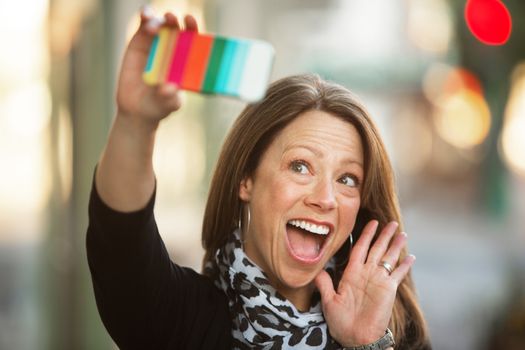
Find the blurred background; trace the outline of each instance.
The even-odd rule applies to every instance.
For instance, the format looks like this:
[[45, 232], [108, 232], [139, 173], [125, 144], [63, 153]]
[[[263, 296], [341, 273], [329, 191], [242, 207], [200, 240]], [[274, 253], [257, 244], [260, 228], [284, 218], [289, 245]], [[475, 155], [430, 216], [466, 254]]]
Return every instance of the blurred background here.
[[[512, 33], [505, 45], [487, 45], [476, 39], [467, 27], [464, 14], [466, 0], [153, 0], [155, 10], [194, 14], [205, 32], [267, 40], [277, 48], [272, 80], [294, 73], [312, 72], [345, 85], [360, 96], [380, 128], [395, 167], [410, 252], [418, 257], [413, 273], [435, 349], [525, 349], [525, 1], [503, 0], [512, 17]], [[115, 349], [98, 316], [86, 262], [85, 241], [88, 199], [94, 167], [104, 144], [114, 113], [114, 87], [122, 51], [138, 23], [138, 11], [143, 2], [134, 0], [0, 0], [0, 312], [0, 349]], [[158, 178], [157, 223], [174, 260], [199, 270], [201, 255], [200, 232], [203, 209], [211, 173], [224, 135], [244, 104], [234, 99], [185, 93], [183, 109], [161, 123], [154, 162]]]

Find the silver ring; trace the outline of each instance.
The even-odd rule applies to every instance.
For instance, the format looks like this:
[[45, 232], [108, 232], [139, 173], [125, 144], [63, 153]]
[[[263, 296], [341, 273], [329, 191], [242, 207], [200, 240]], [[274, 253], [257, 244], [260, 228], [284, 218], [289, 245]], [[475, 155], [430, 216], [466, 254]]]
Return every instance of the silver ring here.
[[392, 265], [385, 261], [381, 261], [379, 265], [379, 266], [383, 267], [387, 271], [389, 275], [393, 272], [393, 267]]

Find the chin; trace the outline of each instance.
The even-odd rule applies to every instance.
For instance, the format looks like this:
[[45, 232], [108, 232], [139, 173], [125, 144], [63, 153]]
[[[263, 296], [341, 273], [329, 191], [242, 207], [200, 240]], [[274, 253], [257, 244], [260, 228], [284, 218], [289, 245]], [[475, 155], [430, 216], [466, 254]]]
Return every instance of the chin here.
[[285, 283], [288, 288], [296, 289], [303, 288], [310, 285], [313, 281], [315, 277], [315, 276], [308, 275], [304, 276], [298, 275], [294, 275], [284, 279]]
[[294, 267], [289, 266], [280, 275], [279, 278], [282, 284], [284, 284], [286, 288], [297, 289], [304, 288], [310, 286], [319, 272], [323, 268], [321, 267], [308, 266]]

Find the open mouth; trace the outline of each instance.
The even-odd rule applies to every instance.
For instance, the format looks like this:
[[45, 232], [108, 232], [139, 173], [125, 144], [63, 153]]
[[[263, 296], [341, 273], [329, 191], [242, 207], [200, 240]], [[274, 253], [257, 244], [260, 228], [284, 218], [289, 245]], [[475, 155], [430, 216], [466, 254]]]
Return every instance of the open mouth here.
[[322, 250], [327, 238], [331, 231], [331, 226], [324, 224], [317, 224], [309, 221], [298, 219], [294, 219], [287, 222], [286, 229], [289, 246], [293, 255], [298, 259], [303, 261], [310, 262], [316, 261], [321, 255]]

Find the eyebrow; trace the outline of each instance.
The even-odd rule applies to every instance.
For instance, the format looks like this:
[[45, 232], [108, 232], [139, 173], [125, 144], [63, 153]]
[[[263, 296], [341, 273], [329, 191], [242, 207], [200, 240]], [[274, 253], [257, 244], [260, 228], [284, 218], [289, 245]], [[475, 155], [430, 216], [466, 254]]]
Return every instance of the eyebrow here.
[[[314, 154], [315, 156], [319, 158], [323, 158], [323, 153], [316, 149], [307, 145], [303, 144], [294, 144], [285, 148], [283, 154], [293, 149], [298, 148], [302, 148], [307, 150]], [[353, 159], [349, 158], [345, 159], [343, 163], [346, 164], [356, 164], [360, 166], [360, 167], [364, 167], [362, 163]]]

